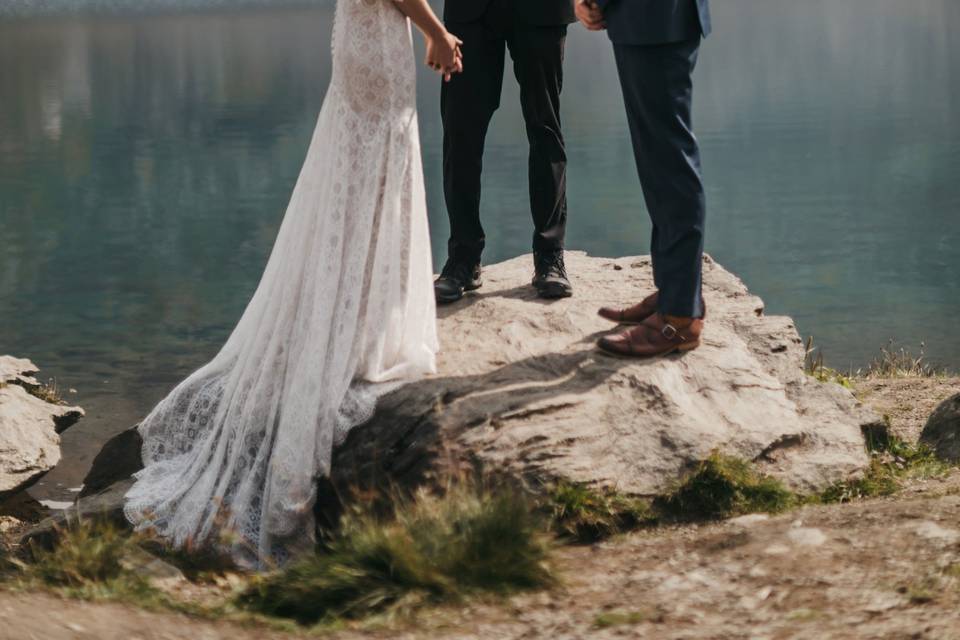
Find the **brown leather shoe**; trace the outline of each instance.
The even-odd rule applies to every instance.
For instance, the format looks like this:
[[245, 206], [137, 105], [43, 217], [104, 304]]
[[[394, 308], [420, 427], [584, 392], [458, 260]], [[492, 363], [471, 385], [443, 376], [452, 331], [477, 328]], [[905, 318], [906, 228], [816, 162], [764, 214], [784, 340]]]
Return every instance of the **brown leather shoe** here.
[[658, 313], [651, 316], [641, 324], [622, 332], [602, 337], [598, 342], [598, 346], [606, 352], [617, 355], [640, 358], [646, 358], [667, 355], [676, 352], [683, 352], [695, 349], [700, 346], [700, 337], [703, 326], [703, 318], [683, 318], [663, 315]]
[[654, 292], [638, 304], [628, 308], [622, 309], [617, 309], [609, 307], [603, 307], [597, 312], [601, 317], [620, 324], [639, 324], [657, 312], [657, 307], [659, 292]]

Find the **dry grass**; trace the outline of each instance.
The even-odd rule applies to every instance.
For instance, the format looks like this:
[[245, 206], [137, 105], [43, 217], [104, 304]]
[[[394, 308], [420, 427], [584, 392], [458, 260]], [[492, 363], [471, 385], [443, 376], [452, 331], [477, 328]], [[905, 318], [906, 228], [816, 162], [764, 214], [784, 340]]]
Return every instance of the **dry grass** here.
[[903, 347], [895, 348], [895, 344], [892, 339], [886, 347], [882, 348], [880, 355], [871, 362], [866, 371], [862, 375], [873, 378], [935, 377], [936, 376], [945, 375], [945, 371], [926, 362], [925, 343], [921, 343], [919, 355], [914, 355], [908, 350]]
[[554, 580], [548, 564], [549, 543], [530, 503], [522, 494], [506, 489], [491, 491], [468, 484], [457, 484], [440, 496], [421, 491], [411, 499], [397, 498], [392, 516], [385, 519], [365, 508], [346, 513], [339, 529], [331, 538], [327, 550], [295, 562], [284, 570], [258, 578], [239, 600], [238, 605], [265, 615], [291, 618], [307, 625], [341, 618], [354, 619], [378, 615], [394, 616], [408, 614], [427, 604], [454, 601], [472, 593], [506, 593], [551, 585]]
[[886, 347], [881, 348], [879, 355], [871, 361], [865, 370], [861, 369], [844, 373], [825, 365], [824, 352], [814, 344], [812, 336], [807, 339], [804, 365], [804, 369], [807, 374], [822, 382], [834, 382], [849, 389], [853, 388], [852, 379], [857, 378], [879, 379], [888, 378], [927, 378], [944, 376], [948, 373], [944, 368], [935, 366], [927, 362], [925, 350], [925, 343], [921, 343], [919, 355], [915, 355], [904, 347], [896, 348], [895, 341], [890, 340]]
[[7, 584], [17, 588], [47, 588], [67, 596], [88, 600], [114, 600], [127, 602], [151, 609], [166, 607], [180, 608], [162, 593], [151, 586], [145, 578], [130, 569], [126, 560], [132, 556], [143, 553], [139, 546], [140, 538], [107, 522], [94, 519], [72, 521], [58, 530], [52, 547], [46, 548], [33, 544], [29, 550], [29, 559], [23, 560], [9, 557], [5, 576]]
[[32, 395], [46, 402], [57, 405], [61, 405], [65, 404], [58, 384], [55, 379], [51, 379], [46, 382], [35, 386], [28, 386], [24, 385], [24, 388]]

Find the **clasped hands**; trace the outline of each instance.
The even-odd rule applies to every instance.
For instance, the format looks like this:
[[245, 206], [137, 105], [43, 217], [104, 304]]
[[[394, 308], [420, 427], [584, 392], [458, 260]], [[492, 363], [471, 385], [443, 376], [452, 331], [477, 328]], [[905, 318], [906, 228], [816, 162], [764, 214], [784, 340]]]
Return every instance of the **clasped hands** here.
[[[445, 81], [449, 81], [454, 73], [462, 73], [463, 69], [462, 41], [448, 31], [444, 30], [427, 38], [426, 65], [438, 72]], [[588, 30], [597, 31], [607, 29], [603, 11], [595, 0], [575, 0], [575, 12], [578, 19]]]
[[575, 11], [577, 19], [589, 30], [594, 31], [598, 31], [606, 29], [606, 24], [603, 11], [595, 0], [575, 0]]
[[444, 29], [443, 31], [428, 37], [426, 44], [426, 55], [425, 64], [439, 73], [445, 81], [449, 81], [454, 73], [463, 73], [463, 58], [461, 48], [463, 42], [458, 38]]

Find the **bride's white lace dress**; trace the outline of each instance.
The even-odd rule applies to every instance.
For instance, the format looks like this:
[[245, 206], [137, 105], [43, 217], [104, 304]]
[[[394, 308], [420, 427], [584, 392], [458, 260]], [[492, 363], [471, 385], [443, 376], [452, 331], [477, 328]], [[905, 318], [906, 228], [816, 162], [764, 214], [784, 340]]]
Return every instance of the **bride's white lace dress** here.
[[127, 496], [126, 515], [140, 530], [150, 529], [176, 544], [224, 544], [237, 561], [250, 567], [283, 560], [291, 549], [312, 540], [316, 477], [329, 473], [333, 446], [350, 428], [371, 418], [376, 398], [391, 382], [408, 380], [433, 371], [437, 347], [431, 261], [415, 102], [415, 71], [409, 23], [390, 0], [338, 0], [334, 22], [332, 79], [308, 153], [260, 285], [219, 355], [180, 384], [141, 422], [144, 467]]

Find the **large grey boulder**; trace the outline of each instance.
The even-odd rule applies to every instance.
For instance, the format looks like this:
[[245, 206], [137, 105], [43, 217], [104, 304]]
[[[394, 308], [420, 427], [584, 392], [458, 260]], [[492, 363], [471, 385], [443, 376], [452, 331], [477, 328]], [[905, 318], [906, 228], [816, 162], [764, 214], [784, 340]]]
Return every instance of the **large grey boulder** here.
[[31, 395], [27, 389], [40, 387], [33, 375], [38, 370], [30, 361], [0, 355], [0, 499], [26, 488], [55, 466], [60, 459], [60, 433], [83, 415], [83, 409], [54, 404]]
[[[595, 314], [602, 304], [629, 305], [653, 289], [649, 258], [604, 259], [571, 252], [567, 260], [576, 290], [575, 298], [548, 302], [537, 299], [528, 284], [532, 265], [529, 256], [487, 267], [482, 290], [438, 311], [442, 347], [437, 376], [407, 385], [383, 398], [374, 420], [354, 430], [334, 455], [332, 478], [321, 494], [349, 495], [351, 486], [377, 483], [410, 486], [441, 477], [450, 469], [476, 469], [536, 481], [562, 479], [639, 495], [663, 493], [695, 464], [716, 450], [750, 460], [796, 489], [811, 492], [861, 473], [868, 463], [862, 432], [882, 425], [881, 420], [839, 385], [819, 382], [803, 373], [804, 346], [790, 318], [763, 316], [763, 304], [742, 282], [710, 259], [705, 259], [704, 288], [710, 314], [700, 350], [649, 362], [616, 358], [596, 351], [595, 338], [614, 327]], [[85, 492], [98, 494], [139, 467], [139, 438], [133, 429], [115, 438], [103, 451], [87, 479]]]
[[939, 458], [952, 462], [960, 462], [960, 394], [956, 394], [941, 403], [930, 416], [924, 427], [920, 437], [920, 441], [932, 447]]
[[377, 478], [406, 485], [430, 477], [438, 468], [467, 465], [529, 478], [567, 480], [639, 495], [662, 494], [697, 462], [715, 450], [752, 461], [796, 490], [813, 491], [861, 473], [868, 463], [862, 431], [880, 427], [881, 420], [839, 385], [819, 382], [803, 372], [804, 344], [790, 318], [763, 315], [764, 304], [738, 278], [707, 257], [704, 266], [704, 292], [709, 309], [702, 347], [686, 354], [646, 361], [615, 358], [596, 351], [595, 338], [614, 327], [595, 314], [601, 304], [630, 305], [654, 289], [649, 257], [604, 259], [571, 252], [566, 260], [576, 289], [574, 298], [550, 302], [537, 299], [528, 283], [532, 266], [528, 256], [487, 267], [483, 289], [440, 311], [441, 350], [438, 376], [409, 385], [384, 398], [374, 420], [353, 432], [334, 457], [332, 482], [339, 490]]

